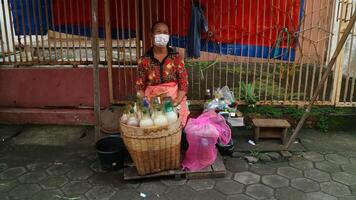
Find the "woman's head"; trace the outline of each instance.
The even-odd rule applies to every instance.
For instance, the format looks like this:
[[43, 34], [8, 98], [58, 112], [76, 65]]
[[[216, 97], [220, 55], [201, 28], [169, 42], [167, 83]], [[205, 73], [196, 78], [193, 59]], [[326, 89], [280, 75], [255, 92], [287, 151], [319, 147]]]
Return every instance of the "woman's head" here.
[[169, 41], [169, 27], [167, 23], [162, 21], [158, 21], [153, 24], [151, 28], [151, 32], [154, 43], [155, 46], [162, 47], [166, 47]]

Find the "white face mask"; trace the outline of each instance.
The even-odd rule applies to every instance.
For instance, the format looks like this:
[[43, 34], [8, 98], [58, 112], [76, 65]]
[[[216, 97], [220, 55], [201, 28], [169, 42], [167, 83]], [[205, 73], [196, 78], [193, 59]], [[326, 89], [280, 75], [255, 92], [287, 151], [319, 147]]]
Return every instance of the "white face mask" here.
[[166, 47], [169, 41], [169, 35], [167, 34], [158, 34], [154, 35], [154, 45], [160, 47]]

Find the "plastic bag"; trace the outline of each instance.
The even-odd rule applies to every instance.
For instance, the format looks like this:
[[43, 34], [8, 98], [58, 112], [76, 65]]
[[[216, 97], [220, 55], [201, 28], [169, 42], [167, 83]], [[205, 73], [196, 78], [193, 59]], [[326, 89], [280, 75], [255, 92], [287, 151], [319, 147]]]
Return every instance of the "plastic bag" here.
[[217, 144], [218, 137], [222, 143], [226, 144], [230, 141], [231, 137], [231, 131], [229, 127], [226, 123], [223, 117], [217, 114], [213, 111], [208, 111], [199, 116], [197, 119], [190, 119], [187, 124], [185, 130], [189, 146], [182, 163], [183, 168], [191, 170], [199, 170], [204, 168], [214, 163], [217, 155], [216, 142]]
[[223, 97], [227, 102], [229, 104], [233, 104], [231, 103], [235, 102], [235, 99], [233, 95], [228, 86], [225, 86], [219, 90], [219, 93], [221, 93]]

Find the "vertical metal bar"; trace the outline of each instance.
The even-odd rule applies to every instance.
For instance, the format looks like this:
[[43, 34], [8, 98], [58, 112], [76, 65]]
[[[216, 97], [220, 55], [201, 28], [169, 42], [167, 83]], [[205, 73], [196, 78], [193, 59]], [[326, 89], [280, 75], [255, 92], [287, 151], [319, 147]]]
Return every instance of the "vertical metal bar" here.
[[[300, 101], [300, 99], [301, 93], [300, 95], [302, 79], [303, 70], [304, 54], [302, 54], [301, 57], [300, 65], [299, 70], [298, 85], [297, 100]], [[305, 36], [305, 32], [303, 31], [301, 36], [301, 51], [303, 51], [304, 47]], [[304, 30], [306, 25], [306, 13], [303, 17], [304, 19], [302, 26], [303, 26], [302, 30]], [[306, 1], [305, 6], [305, 8], [303, 13], [304, 13], [308, 12], [307, 11], [308, 6], [307, 8], [308, 3]]]
[[[220, 3], [220, 14], [219, 12], [220, 18], [220, 25], [219, 27], [220, 37], [222, 40], [222, 25], [223, 11], [222, 9], [223, 5], [221, 0]], [[220, 60], [219, 63], [220, 68], [219, 73], [219, 87], [222, 87], [221, 83], [222, 75], [222, 60]], [[220, 40], [220, 53], [222, 57], [222, 43]], [[226, 63], [225, 64], [226, 66]]]
[[79, 0], [76, 0], [76, 8], [77, 16], [76, 16], [77, 18], [76, 19], [78, 23], [77, 24], [77, 30], [79, 37], [78, 42], [80, 43], [78, 43], [79, 47], [79, 61], [83, 61], [82, 56], [82, 39], [80, 37], [82, 37], [83, 34], [81, 32], [81, 26], [80, 28], [81, 24], [80, 22], [79, 5], [80, 7], [79, 2]]
[[[284, 66], [279, 69], [280, 71], [279, 77], [278, 90], [278, 100], [281, 100], [281, 95], [282, 81], [284, 74], [285, 69], [289, 70], [289, 67], [290, 57], [288, 57], [287, 62], [281, 62], [282, 66]], [[286, 26], [286, 21], [289, 15], [288, 16], [287, 10], [287, 6], [288, 2], [284, 2], [283, 17], [283, 28], [287, 27]], [[283, 51], [282, 49], [282, 56], [284, 56], [286, 51]], [[293, 14], [293, 7], [292, 5], [292, 11], [291, 11]], [[286, 74], [288, 78], [288, 71]], [[288, 90], [286, 87], [286, 91]]]
[[[9, 3], [8, 1], [7, 5], [8, 5], [7, 9], [8, 9], [10, 24], [12, 24], [13, 28], [11, 28], [11, 37], [12, 43], [14, 47], [13, 49], [14, 51], [13, 53], [14, 57], [14, 61], [16, 64], [17, 60], [17, 53], [15, 43], [15, 39], [14, 26], [14, 22], [13, 17], [11, 13], [10, 1]], [[20, 53], [20, 57], [21, 59], [21, 55]]]
[[[327, 3], [327, 13], [328, 13], [326, 18], [325, 29], [329, 31], [334, 29], [334, 17], [336, 2], [332, 0], [331, 0]], [[331, 51], [329, 50], [331, 49], [327, 47], [331, 46], [328, 44], [331, 44], [333, 36], [333, 34], [329, 33], [328, 41], [324, 42], [326, 43], [325, 45], [328, 50], [328, 54], [324, 60], [323, 65], [322, 65], [324, 69], [324, 64], [326, 64], [327, 60], [330, 56]], [[322, 100], [325, 101], [326, 95], [326, 93], [328, 82], [329, 77], [328, 77], [325, 82], [322, 96]], [[331, 25], [329, 29], [328, 28], [328, 21], [327, 21], [329, 18], [329, 10], [330, 12], [329, 4], [333, 5], [332, 6], [332, 10], [330, 19]], [[331, 1], [331, 4], [330, 2]]]
[[141, 51], [140, 34], [139, 13], [139, 0], [135, 0], [135, 19], [136, 35], [136, 62], [141, 56]]
[[[130, 62], [131, 82], [132, 83], [134, 83], [134, 78], [133, 80], [134, 76], [133, 71], [132, 52], [132, 42], [130, 26], [131, 24], [131, 19], [130, 6], [130, 2], [132, 1], [127, 1], [128, 17], [128, 25], [127, 29], [128, 27], [129, 43], [129, 47], [130, 51], [129, 52]], [[131, 84], [131, 91], [134, 91], [135, 87], [134, 89], [134, 84]]]
[[110, 4], [110, 0], [104, 0], [104, 4], [105, 22], [105, 38], [107, 50], [107, 57], [108, 73], [108, 77], [109, 95], [109, 99], [111, 104], [114, 103], [113, 92], [113, 85], [112, 66], [113, 55], [112, 52], [112, 41], [111, 28], [110, 9], [111, 5]]
[[[74, 16], [73, 18], [74, 13], [73, 10], [74, 12], [73, 4], [70, 4], [69, 7], [70, 12], [71, 28], [71, 38], [70, 38], [72, 41], [73, 57], [73, 61], [76, 61], [76, 48], [74, 34], [75, 36], [74, 29]], [[78, 33], [75, 34], [78, 35]], [[77, 1], [79, 0], [75, 0]]]
[[[148, 0], [149, 2], [149, 26], [151, 29], [153, 21], [152, 20], [152, 14], [153, 10], [152, 7], [152, 0]], [[152, 40], [148, 39], [150, 40], [150, 46], [152, 46], [153, 45]]]
[[[296, 68], [299, 62], [299, 58], [298, 60], [294, 60], [292, 70], [292, 76], [290, 97], [290, 101], [293, 101], [294, 88], [296, 72]], [[295, 59], [297, 56], [297, 51], [299, 48], [301, 52], [303, 47], [303, 46], [298, 43], [299, 44], [295, 44], [295, 48], [296, 54]], [[301, 31], [299, 29], [300, 29], [302, 22], [305, 18], [304, 17], [300, 17], [300, 19], [298, 23], [298, 29], [297, 31]], [[298, 41], [300, 40], [300, 37], [303, 41], [305, 39], [299, 35], [298, 36], [299, 38], [296, 38], [296, 41]], [[299, 9], [303, 9], [304, 12], [303, 13], [306, 11], [304, 10], [306, 9], [302, 8]], [[301, 58], [303, 56], [302, 52], [301, 54]], [[304, 24], [303, 22], [303, 28], [304, 26], [305, 22]], [[304, 4], [306, 4], [305, 2]], [[304, 15], [306, 14], [302, 14]], [[288, 83], [289, 85], [289, 82]]]
[[236, 51], [237, 39], [236, 32], [237, 34], [237, 18], [236, 20], [237, 16], [237, 0], [234, 0], [234, 27], [233, 25], [234, 29], [234, 48], [233, 65], [233, 86], [232, 90], [234, 93], [234, 97], [236, 97], [235, 85], [235, 81], [236, 63], [237, 62], [236, 59], [237, 55]]
[[[163, 1], [163, 18], [165, 22], [166, 20], [166, 3], [165, 5], [166, 1]], [[159, 19], [158, 4], [159, 6], [158, 0], [156, 0], [156, 18], [157, 22]]]
[[[7, 24], [7, 17], [6, 19], [5, 9], [4, 0], [1, 0], [2, 8], [1, 8], [3, 12], [2, 11], [3, 15], [3, 21], [4, 19], [3, 25], [5, 33], [5, 39], [6, 43], [7, 51], [9, 62], [11, 62], [11, 61], [10, 44], [8, 34], [8, 32], [7, 27], [8, 29], [6, 22]], [[5, 50], [6, 49], [2, 48], [2, 51], [5, 52]], [[0, 27], [2, 30], [2, 26], [0, 23]], [[6, 57], [3, 57], [3, 59], [4, 61]], [[3, 38], [1, 40], [5, 41], [3, 39]], [[10, 15], [12, 14], [10, 13], [9, 13]], [[0, 35], [1, 37], [2, 35], [2, 34]]]
[[[273, 61], [274, 65], [273, 67], [272, 84], [272, 88], [271, 101], [275, 100], [274, 99], [275, 82], [275, 78], [277, 63], [276, 59], [275, 57]], [[280, 5], [281, 0], [278, 0], [277, 15], [277, 26], [274, 26], [278, 28], [276, 30], [277, 32], [277, 36], [278, 38], [279, 25], [278, 27], [280, 20]], [[279, 60], [278, 63], [280, 63]]]
[[[249, 0], [249, 13], [248, 30], [248, 44], [251, 44], [251, 26], [252, 10], [252, 0]], [[248, 85], [249, 83], [249, 71], [250, 73], [249, 67], [251, 60], [250, 49], [250, 45], [248, 45], [247, 48], [247, 53], [248, 59], [246, 69], [246, 77], [245, 82], [246, 80], [245, 84]], [[247, 90], [245, 90], [245, 95], [247, 95]], [[255, 90], [254, 85], [253, 86], [253, 91]], [[251, 83], [253, 84], [255, 83]]]
[[[195, 66], [193, 66], [195, 65], [191, 66], [191, 79], [190, 83], [192, 83], [190, 85], [192, 97], [194, 97], [195, 92], [194, 91], [194, 85], [195, 87], [194, 80], [194, 70]], [[191, 6], [193, 6], [193, 0], [191, 3]], [[199, 66], [200, 68], [200, 65]]]
[[[17, 35], [17, 37], [19, 52], [20, 62], [23, 62], [24, 60], [22, 56], [21, 38], [20, 35]], [[17, 32], [20, 32], [20, 26], [19, 28], [20, 21], [19, 21], [20, 19], [18, 18], [18, 14], [15, 15], [15, 20], [16, 28]], [[17, 3], [18, 2], [14, 1], [14, 8], [17, 9], [17, 13], [18, 12]], [[10, 8], [10, 3], [9, 5], [9, 10]]]
[[[64, 20], [65, 32], [65, 37], [67, 50], [66, 50], [67, 52], [66, 54], [67, 56], [68, 61], [70, 57], [69, 54], [69, 42], [68, 33], [69, 35], [68, 26], [67, 10], [68, 9], [64, 9], [64, 16], [65, 22]], [[67, 8], [66, 0], [62, 2], [64, 2], [64, 7]], [[100, 53], [99, 55], [99, 60], [100, 58]]]
[[[309, 68], [310, 62], [308, 59], [308, 62], [306, 70], [305, 82], [303, 83], [305, 83], [304, 90], [304, 95], [303, 100], [305, 101], [307, 96], [307, 92], [309, 76]], [[314, 6], [314, 4], [315, 0], [312, 0], [311, 9], [312, 9], [311, 14], [312, 12], [311, 17], [310, 29], [311, 28], [313, 27]], [[311, 48], [311, 41], [309, 41], [308, 55], [309, 59], [311, 56], [311, 52], [310, 54]], [[309, 35], [309, 39], [311, 39], [312, 35], [312, 29], [308, 32], [310, 33]]]
[[[231, 1], [229, 0], [228, 1], [228, 7], [227, 5], [228, 12], [227, 10], [228, 14], [228, 23], [227, 23], [228, 25], [227, 30], [228, 32], [227, 39], [229, 42], [230, 44], [230, 15], [231, 3], [230, 5]], [[230, 64], [229, 60], [229, 56], [230, 58], [231, 56], [230, 57], [227, 50], [227, 59], [228, 58], [227, 60], [225, 69], [226, 73], [225, 81], [225, 85], [228, 85], [228, 75], [230, 67], [229, 64]], [[229, 45], [227, 45], [227, 49], [229, 48]]]
[[[46, 23], [47, 35], [47, 42], [49, 53], [49, 61], [52, 62], [53, 62], [52, 59], [52, 48], [49, 36], [48, 31], [50, 31], [49, 25], [50, 21], [49, 23], [48, 9], [48, 5], [46, 0], [44, 0], [44, 5], [45, 9], [44, 11]], [[79, 13], [78, 11], [78, 15], [79, 17]], [[53, 15], [51, 15], [52, 17], [53, 19]]]
[[34, 35], [35, 33], [35, 38], [37, 53], [37, 60], [40, 61], [40, 58], [39, 53], [40, 55], [39, 41], [37, 29], [37, 18], [35, 9], [36, 7], [34, 2], [36, 1], [32, 0], [31, 1], [32, 5], [33, 19], [35, 32]]
[[39, 15], [39, 21], [40, 35], [41, 43], [42, 51], [43, 61], [47, 60], [46, 59], [45, 52], [44, 39], [43, 35], [44, 33], [43, 24], [42, 17], [43, 17], [41, 8], [42, 8], [41, 4], [43, 3], [39, 1], [41, 0], [37, 0], [38, 7], [37, 5], [37, 7]]
[[[118, 12], [119, 14], [118, 8], [118, 4], [116, 0], [115, 1], [115, 10], [116, 32], [116, 45], [117, 53], [118, 59], [117, 57], [118, 63], [118, 67], [119, 65], [118, 72], [118, 83], [119, 87], [122, 87], [122, 80], [121, 75], [122, 71], [121, 64], [120, 50], [119, 39], [120, 41], [119, 32], [119, 17]], [[145, 35], [144, 33], [143, 36]]]
[[[26, 61], [27, 63], [29, 60], [27, 52], [27, 42], [26, 33], [25, 26], [23, 25], [22, 27], [23, 34], [24, 40], [24, 50]], [[21, 0], [20, 3], [21, 11], [22, 15], [21, 20], [22, 24], [24, 24], [25, 24], [25, 19], [24, 15], [25, 15], [23, 4], [23, 3]], [[14, 5], [16, 8], [16, 2], [18, 1], [14, 1]], [[21, 43], [21, 39], [19, 39], [20, 44], [19, 45], [20, 47]], [[18, 36], [19, 38], [21, 37], [19, 36]]]
[[[213, 17], [214, 15], [213, 22], [213, 33], [215, 36], [216, 32], [216, 0], [213, 0]], [[215, 90], [215, 62], [213, 65], [212, 71], [213, 70], [212, 78], [212, 82], [213, 90]], [[213, 53], [217, 54], [216, 52]]]
[[[32, 32], [30, 27], [29, 29], [29, 33], [30, 39], [29, 37], [30, 41], [30, 47], [29, 51], [30, 49], [31, 60], [33, 60], [33, 55], [32, 50], [33, 52], [32, 36]], [[27, 17], [27, 21], [30, 25], [31, 20], [30, 17], [30, 11], [29, 6], [27, 1], [25, 1], [26, 11]], [[26, 45], [27, 47], [27, 44]]]
[[100, 120], [101, 122], [100, 115], [100, 90], [99, 69], [99, 48], [98, 27], [98, 0], [91, 0], [91, 6], [92, 10], [91, 14], [92, 22], [92, 26], [91, 30], [92, 34], [92, 41], [93, 63], [93, 80], [94, 86], [93, 84], [94, 92], [93, 90], [94, 96], [94, 105], [95, 127], [95, 140], [98, 140], [100, 136]]
[[346, 81], [344, 90], [344, 94], [343, 99], [344, 103], [346, 102], [347, 94], [348, 90], [349, 91], [348, 87], [349, 89], [350, 72], [351, 74], [350, 66], [352, 58], [353, 46], [354, 36], [355, 30], [355, 26], [352, 30], [352, 31], [349, 37], [351, 37], [351, 41], [350, 42], [348, 61], [346, 71], [347, 75], [346, 76]]
[[[328, 30], [328, 21], [330, 8], [329, 5], [329, 0], [328, 1], [326, 4], [326, 11], [325, 22], [323, 19], [324, 24], [322, 24], [321, 28], [320, 26], [318, 27], [324, 31]], [[328, 58], [323, 53], [320, 57], [319, 75], [318, 82], [320, 82], [321, 78], [321, 76], [323, 75], [324, 63], [325, 65], [324, 61]], [[321, 51], [319, 52], [325, 52], [327, 49], [327, 43], [325, 38], [323, 38], [323, 41], [321, 43]], [[324, 83], [324, 86], [323, 91], [324, 91], [326, 86]], [[319, 100], [319, 97], [321, 96], [318, 96], [317, 100]], [[321, 36], [323, 37], [323, 33]], [[323, 99], [320, 100], [324, 101]]]
[[[177, 20], [177, 31], [178, 33], [177, 35], [179, 38], [180, 34], [180, 25], [181, 27], [180, 22], [180, 17], [178, 17]], [[182, 14], [180, 13], [181, 11], [180, 7], [181, 3], [180, 5], [180, 0], [177, 0], [177, 13], [178, 15]], [[178, 39], [178, 46], [180, 49], [180, 39]]]
[[[284, 102], [288, 101], [287, 100], [287, 96], [289, 88], [289, 78], [290, 74], [291, 56], [292, 55], [291, 50], [292, 48], [289, 46], [286, 51], [288, 51], [288, 59], [286, 67], [286, 78], [284, 92]], [[291, 12], [290, 10], [289, 14], [286, 14], [285, 24], [286, 24], [288, 19], [289, 19], [291, 23], [293, 19], [294, 9], [295, 0], [293, 0], [291, 4]], [[293, 67], [295, 66], [295, 62], [293, 62]], [[285, 10], [287, 12], [287, 4]], [[296, 48], [296, 45], [293, 47]], [[291, 95], [292, 97], [292, 94]]]
[[[265, 94], [265, 98], [264, 99], [266, 103], [268, 97], [268, 93], [269, 75], [270, 70], [269, 70], [271, 62], [272, 62], [271, 59], [272, 49], [271, 45], [272, 47], [272, 20], [270, 20], [269, 29], [269, 39], [268, 56], [269, 54], [267, 61], [266, 78]], [[273, 9], [274, 1], [272, 0], [270, 8], [271, 12], [273, 12]]]
[[[205, 71], [205, 92], [208, 88], [208, 70], [210, 71], [210, 69], [208, 69], [206, 70]], [[207, 21], [209, 21], [209, 3], [206, 3], [206, 11]], [[207, 43], [208, 38], [206, 41], [206, 45], [205, 43], [206, 46], [208, 58], [207, 59], [209, 62], [210, 64], [210, 53], [208, 51], [208, 41]], [[210, 87], [212, 93], [213, 85], [214, 83], [213, 82], [211, 86]], [[184, 3], [185, 0], [183, 0]]]
[[[6, 55], [4, 47], [3, 40], [4, 39], [0, 38], [0, 44], [1, 50], [0, 52], [2, 56], [1, 56], [0, 60], [2, 60], [2, 63], [6, 63], [5, 62]], [[2, 27], [1, 21], [0, 24], [0, 36], [2, 36], [2, 30], [1, 25]]]
[[60, 59], [63, 63], [63, 52], [62, 37], [62, 30], [61, 17], [62, 19], [60, 8], [59, 10], [59, 6], [57, 6], [58, 20], [58, 31], [59, 35], [60, 47]]
[[[238, 94], [239, 99], [241, 99], [242, 83], [242, 79], [243, 63], [243, 48], [241, 48], [240, 59], [240, 66], [239, 83], [239, 96]], [[242, 19], [241, 17], [242, 24], [241, 22], [242, 29], [241, 46], [244, 45], [245, 27], [245, 19], [244, 21], [245, 15], [245, 0], [243, 0], [242, 3]]]
[[121, 25], [122, 35], [121, 33], [122, 39], [121, 37], [123, 52], [123, 56], [124, 72], [125, 94], [128, 94], [128, 84], [126, 70], [126, 43], [124, 33], [124, 23], [123, 6], [124, 8], [123, 4], [123, 1], [120, 1], [121, 20]]
[[255, 44], [257, 44], [253, 47], [255, 51], [254, 60], [255, 60], [254, 63], [253, 78], [253, 82], [252, 80], [254, 87], [255, 85], [254, 90], [255, 92], [256, 83], [256, 79], [257, 63], [257, 55], [258, 57], [257, 52], [258, 52], [257, 45], [258, 41], [257, 37], [258, 39], [258, 34], [259, 34], [258, 30], [259, 24], [258, 26], [259, 18], [259, 11], [260, 1], [257, 1], [257, 11], [255, 12], [256, 20], [256, 33]]
[[[56, 30], [54, 20], [54, 13], [53, 4], [53, 0], [51, 3], [52, 5], [50, 7], [51, 16], [51, 20], [52, 28], [54, 36], [52, 37], [55, 37], [55, 32]], [[55, 38], [54, 39], [54, 49], [55, 55], [54, 59], [55, 61], [59, 60], [57, 58], [57, 42]], [[60, 53], [60, 50], [59, 51]]]
[[[262, 59], [261, 57], [262, 63], [260, 63], [260, 80], [259, 91], [258, 98], [261, 102], [262, 83], [263, 72], [264, 62], [264, 55], [265, 51], [264, 53], [265, 48], [262, 48]], [[262, 33], [262, 44], [264, 44], [265, 38], [265, 34], [264, 27], [266, 27], [266, 0], [263, 0], [263, 19], [262, 26], [263, 24]], [[269, 74], [266, 74], [266, 78], [268, 75]]]
[[143, 49], [147, 49], [146, 45], [146, 41], [147, 39], [145, 35], [146, 35], [145, 33], [146, 29], [145, 31], [145, 25], [147, 22], [145, 19], [145, 11], [146, 9], [144, 5], [144, 1], [141, 1], [141, 6], [142, 4], [141, 8], [142, 14], [142, 37]]
[[[199, 67], [198, 78], [197, 82], [198, 80], [198, 95], [199, 93], [198, 99], [200, 100], [202, 99], [201, 94], [201, 73], [199, 73], [201, 70], [201, 62], [199, 62]], [[171, 9], [171, 25], [172, 23], [172, 13], [173, 15], [172, 7]], [[201, 0], [199, 0], [199, 3], [201, 7]], [[172, 3], [171, 4], [172, 6]]]
[[[88, 55], [88, 35], [87, 31], [88, 32], [87, 28], [89, 29], [89, 27], [87, 27], [85, 22], [86, 7], [84, 6], [85, 4], [82, 7], [82, 12], [83, 28], [85, 37], [84, 38], [84, 44], [86, 61], [88, 61], [89, 60]], [[91, 19], [90, 16], [89, 18]], [[85, 3], [85, 0], [84, 1]]]
[[[313, 66], [312, 79], [310, 91], [310, 97], [312, 97], [314, 88], [314, 84], [315, 80], [317, 64], [317, 59], [314, 59]], [[319, 10], [319, 14], [318, 19], [319, 17], [317, 24], [317, 42], [319, 41], [320, 25], [321, 18], [320, 15], [320, 7]], [[319, 47], [320, 45], [314, 43], [314, 48], [316, 51], [317, 56], [319, 53], [317, 52], [320, 52]], [[314, 14], [314, 11], [313, 12]]]

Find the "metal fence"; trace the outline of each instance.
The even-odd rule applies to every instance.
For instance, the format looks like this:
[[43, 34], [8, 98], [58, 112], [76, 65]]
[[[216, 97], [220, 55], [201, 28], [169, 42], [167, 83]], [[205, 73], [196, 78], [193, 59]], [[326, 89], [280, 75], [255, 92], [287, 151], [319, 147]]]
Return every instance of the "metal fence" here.
[[[262, 58], [257, 54], [221, 53], [224, 43], [216, 42], [216, 52], [201, 52], [200, 59], [186, 59], [190, 85], [188, 97], [192, 100], [203, 100], [206, 89], [212, 90], [227, 85], [239, 100], [245, 99], [248, 95], [252, 96], [261, 104], [305, 105], [312, 96], [337, 41], [341, 36], [351, 14], [356, 8], [356, 0], [308, 0], [303, 2], [296, 30], [289, 30], [288, 35], [280, 38], [268, 33], [274, 30], [283, 30], [290, 22], [294, 12], [283, 0], [199, 0], [200, 4], [204, 5], [208, 22], [216, 22], [210, 34], [218, 36], [224, 31], [241, 35], [242, 41], [232, 41], [235, 50], [238, 43], [258, 43], [259, 37], [268, 43], [262, 50], [262, 55], [272, 52], [277, 42], [286, 43], [289, 37], [296, 55], [281, 59], [271, 56]], [[92, 64], [92, 51], [90, 33], [91, 16], [89, 0], [0, 0], [1, 7], [0, 26], [0, 64], [4, 66], [38, 66], [67, 65], [75, 67]], [[150, 28], [154, 21], [161, 20], [178, 25], [173, 27], [175, 32], [187, 32], [189, 24], [183, 18], [190, 12], [187, 8], [194, 1], [182, 0], [105, 0], [99, 6], [100, 63], [108, 67], [110, 98], [113, 103], [125, 100], [127, 96], [134, 95], [134, 79], [136, 72], [136, 60], [151, 45]], [[323, 105], [356, 106], [355, 78], [356, 74], [356, 40], [354, 31], [320, 94], [317, 104]], [[177, 41], [178, 51], [185, 57], [185, 52], [180, 43], [185, 39]], [[119, 93], [112, 88], [116, 83], [123, 90]], [[254, 11], [251, 2], [256, 2], [258, 12]], [[219, 4], [225, 4], [217, 9], [208, 9]], [[275, 19], [280, 26], [275, 25], [269, 18]], [[240, 14], [237, 8], [242, 5], [244, 9]], [[252, 31], [258, 32], [258, 37], [253, 37]], [[229, 16], [224, 23], [222, 15]], [[254, 46], [247, 46], [248, 53]], [[276, 12], [276, 16], [266, 16]], [[183, 16], [175, 19], [173, 15]], [[225, 27], [225, 23], [233, 25]], [[293, 0], [292, 5], [299, 1]]]

